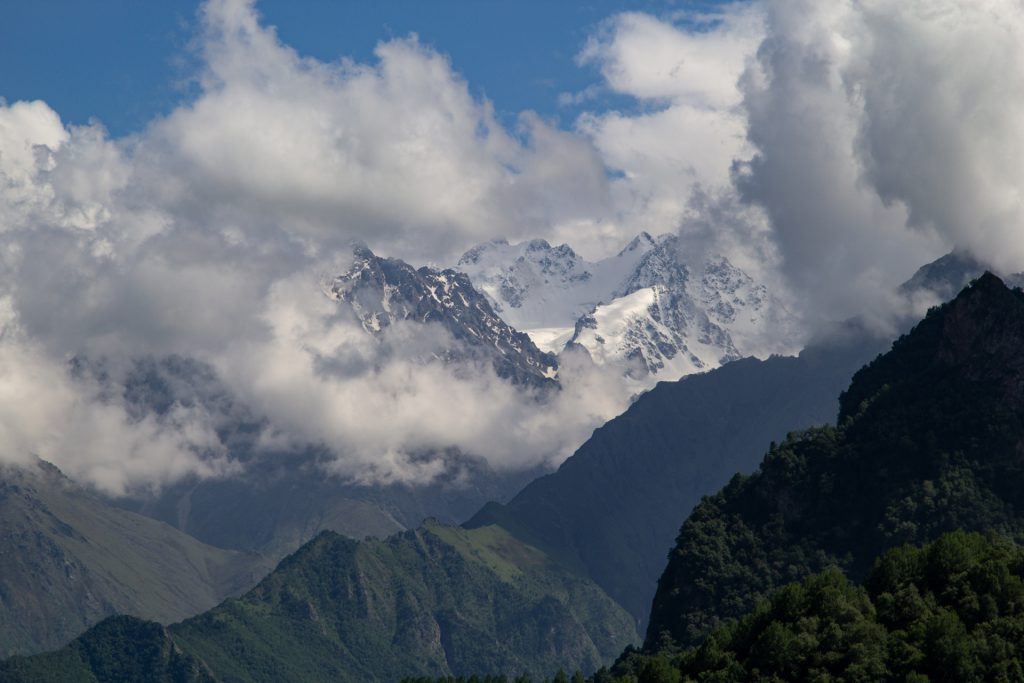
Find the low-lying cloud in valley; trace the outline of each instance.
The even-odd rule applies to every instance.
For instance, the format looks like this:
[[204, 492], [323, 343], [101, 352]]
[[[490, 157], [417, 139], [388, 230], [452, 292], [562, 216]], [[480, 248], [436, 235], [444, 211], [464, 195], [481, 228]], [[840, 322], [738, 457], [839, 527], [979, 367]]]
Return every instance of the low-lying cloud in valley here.
[[[100, 125], [68, 127], [45, 102], [0, 104], [0, 460], [23, 462], [36, 454], [114, 494], [163, 485], [185, 475], [227, 476], [241, 467], [220, 441], [216, 409], [195, 402], [142, 416], [111, 386], [137, 357], [186, 355], [209, 365], [230, 394], [263, 419], [263, 446], [322, 444], [333, 453], [332, 472], [363, 482], [423, 482], [437, 476], [444, 460], [423, 455], [455, 448], [505, 470], [558, 462], [631, 398], [618, 377], [569, 354], [560, 365], [561, 390], [544, 398], [500, 379], [490, 366], [423, 360], [453, 342], [442, 332], [409, 322], [376, 339], [318, 289], [318, 277], [348, 267], [353, 239], [414, 264], [453, 264], [464, 249], [493, 238], [563, 240], [593, 259], [613, 253], [640, 231], [681, 233], [684, 260], [721, 252], [784, 297], [807, 335], [824, 322], [861, 314], [883, 325], [900, 306], [894, 288], [925, 262], [957, 247], [1007, 272], [1024, 267], [1024, 165], [1024, 57], [1024, 9], [1012, 1], [736, 2], [707, 15], [622, 14], [609, 18], [579, 50], [579, 64], [600, 74], [602, 90], [634, 102], [627, 111], [598, 110], [593, 93], [567, 94], [565, 100], [595, 104], [567, 129], [525, 111], [511, 130], [501, 125], [491, 102], [475, 97], [448, 58], [410, 36], [380, 43], [372, 64], [316, 61], [285, 46], [248, 1], [212, 0], [202, 7], [198, 94], [136, 134], [113, 140]], [[76, 358], [109, 365], [107, 381], [74, 370]]]

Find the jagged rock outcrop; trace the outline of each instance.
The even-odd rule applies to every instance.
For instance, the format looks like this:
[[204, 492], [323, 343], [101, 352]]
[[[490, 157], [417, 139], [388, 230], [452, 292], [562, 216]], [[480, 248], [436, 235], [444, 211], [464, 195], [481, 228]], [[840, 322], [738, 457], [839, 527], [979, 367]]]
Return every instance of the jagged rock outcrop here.
[[476, 290], [467, 275], [451, 270], [438, 270], [427, 267], [415, 268], [397, 259], [378, 257], [366, 247], [356, 247], [351, 269], [325, 282], [325, 291], [331, 297], [350, 306], [366, 331], [372, 334], [379, 334], [398, 321], [439, 324], [456, 343], [443, 351], [447, 360], [474, 359], [490, 362], [499, 376], [518, 384], [548, 388], [556, 384], [557, 361], [555, 357], [538, 349], [529, 336], [513, 328], [496, 313], [487, 299]]
[[597, 364], [618, 366], [645, 388], [658, 379], [675, 379], [691, 373], [705, 371], [745, 355], [765, 356], [776, 351], [796, 351], [794, 331], [784, 308], [766, 288], [721, 255], [710, 255], [695, 262], [685, 261], [677, 235], [652, 236], [643, 232], [614, 257], [588, 263], [567, 245], [553, 246], [541, 239], [513, 245], [502, 239], [480, 245], [465, 253], [457, 265], [491, 301], [493, 308], [516, 328], [527, 331], [540, 347], [557, 353], [568, 345], [585, 349]]

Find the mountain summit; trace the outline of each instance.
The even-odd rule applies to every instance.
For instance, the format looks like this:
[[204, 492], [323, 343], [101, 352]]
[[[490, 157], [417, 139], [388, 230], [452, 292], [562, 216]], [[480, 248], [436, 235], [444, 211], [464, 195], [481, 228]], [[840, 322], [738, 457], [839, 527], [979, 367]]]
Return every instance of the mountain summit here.
[[514, 327], [526, 331], [541, 348], [556, 353], [570, 345], [585, 349], [597, 364], [618, 366], [642, 383], [653, 384], [653, 378], [674, 379], [696, 372], [705, 371], [745, 355], [763, 356], [789, 349], [777, 335], [785, 331], [784, 310], [767, 288], [721, 255], [708, 256], [693, 264], [684, 260], [679, 238], [670, 234], [653, 237], [645, 231], [614, 256], [590, 263], [565, 244], [554, 246], [542, 239], [511, 245], [505, 240], [490, 241], [465, 252], [457, 265], [489, 299], [494, 310]]
[[[911, 277], [898, 288], [897, 292], [904, 296], [929, 302], [942, 303], [950, 300], [973, 280], [982, 276], [988, 270], [986, 265], [968, 253], [953, 251], [920, 267]], [[1006, 285], [1019, 288], [1024, 282], [1024, 273], [997, 273]]]
[[934, 309], [912, 331], [894, 343], [892, 349], [859, 371], [841, 397], [838, 426], [797, 432], [778, 445], [772, 444], [757, 474], [735, 478], [720, 493], [703, 501], [684, 524], [655, 597], [646, 640], [652, 648], [666, 633], [680, 643], [695, 643], [724, 619], [740, 617], [777, 588], [836, 564], [856, 580], [864, 577], [875, 557], [898, 544], [927, 542], [953, 529], [995, 531], [1024, 540], [1024, 358], [1024, 292], [1008, 289], [998, 277], [986, 272], [949, 303]]
[[456, 343], [444, 353], [447, 360], [489, 360], [499, 376], [518, 384], [540, 387], [553, 386], [558, 363], [555, 357], [538, 349], [529, 336], [513, 328], [497, 315], [489, 301], [476, 290], [466, 275], [452, 270], [438, 270], [427, 267], [415, 268], [401, 260], [379, 257], [363, 246], [355, 248], [353, 264], [349, 270], [325, 283], [325, 291], [332, 299], [349, 305], [367, 332], [378, 335], [398, 321], [440, 324]]

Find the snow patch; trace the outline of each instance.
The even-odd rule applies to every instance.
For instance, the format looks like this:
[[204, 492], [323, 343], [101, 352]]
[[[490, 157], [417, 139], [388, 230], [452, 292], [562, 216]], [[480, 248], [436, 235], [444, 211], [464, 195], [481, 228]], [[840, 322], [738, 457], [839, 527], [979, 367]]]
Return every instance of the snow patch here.
[[621, 366], [623, 372], [646, 386], [713, 368], [726, 361], [746, 355], [760, 356], [798, 351], [795, 333], [791, 344], [783, 338], [797, 327], [786, 323], [788, 313], [766, 288], [721, 255], [709, 255], [697, 264], [685, 261], [676, 235], [639, 234], [615, 256], [595, 262], [584, 261], [569, 245], [552, 246], [541, 239], [514, 245], [502, 240], [481, 244], [465, 253], [457, 266], [490, 301], [495, 311], [513, 327], [526, 331], [537, 346], [550, 353], [560, 353], [568, 342], [585, 348], [596, 364]]

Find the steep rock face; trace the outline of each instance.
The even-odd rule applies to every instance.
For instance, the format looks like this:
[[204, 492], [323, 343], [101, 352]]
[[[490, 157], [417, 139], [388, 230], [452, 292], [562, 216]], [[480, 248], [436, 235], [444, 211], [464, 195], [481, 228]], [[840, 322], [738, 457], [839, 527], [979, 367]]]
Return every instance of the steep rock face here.
[[499, 376], [520, 384], [547, 388], [553, 385], [557, 362], [553, 356], [539, 350], [528, 335], [514, 329], [495, 313], [487, 299], [474, 288], [467, 276], [452, 270], [441, 271], [426, 267], [415, 269], [401, 260], [378, 257], [365, 247], [355, 249], [355, 259], [350, 270], [326, 283], [325, 289], [329, 296], [350, 306], [367, 332], [376, 334], [398, 321], [440, 324], [459, 345], [445, 352], [449, 360], [471, 358], [489, 361]]
[[646, 385], [653, 385], [653, 378], [672, 379], [713, 368], [744, 355], [767, 355], [772, 351], [796, 349], [783, 338], [768, 340], [770, 327], [779, 338], [791, 333], [784, 322], [785, 312], [767, 289], [720, 255], [709, 256], [696, 264], [683, 262], [678, 238], [672, 234], [653, 237], [643, 232], [615, 256], [596, 262], [585, 261], [567, 245], [552, 246], [542, 239], [512, 246], [501, 240], [474, 247], [460, 259], [457, 268], [466, 272], [475, 285], [491, 299], [494, 309], [513, 325], [528, 332], [541, 347], [556, 353], [569, 344], [584, 348], [597, 364], [619, 366], [635, 379], [646, 378]]
[[0, 473], [0, 652], [5, 655], [36, 652], [58, 646], [106, 616], [119, 612], [170, 623], [208, 609], [224, 598], [249, 588], [270, 566], [262, 558], [207, 546], [163, 523], [112, 506], [66, 479], [55, 467], [41, 461], [28, 471], [6, 467]]
[[949, 304], [935, 309], [886, 353], [858, 372], [840, 399], [839, 426], [796, 434], [771, 449], [754, 476], [736, 478], [718, 494], [702, 502], [683, 525], [653, 603], [646, 644], [652, 648], [666, 632], [679, 642], [695, 643], [724, 619], [739, 617], [775, 589], [836, 563], [856, 579], [863, 578], [873, 558], [892, 547], [906, 542], [923, 543], [954, 529], [998, 531], [1018, 540], [1024, 538], [1024, 388], [1024, 362], [1019, 351], [1024, 343], [1024, 293], [1008, 289], [997, 277], [986, 273]]
[[770, 440], [783, 438], [789, 430], [832, 421], [837, 411], [836, 397], [850, 375], [884, 346], [879, 340], [855, 335], [848, 343], [814, 346], [795, 358], [740, 359], [710, 372], [661, 383], [638, 399], [625, 413], [603, 426], [554, 473], [533, 481], [506, 505], [488, 504], [466, 526], [499, 524], [523, 540], [544, 548], [569, 566], [579, 567], [643, 624], [648, 616], [657, 581], [678, 528], [678, 520], [686, 516], [702, 497], [724, 484], [734, 473], [754, 470]]

